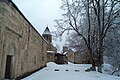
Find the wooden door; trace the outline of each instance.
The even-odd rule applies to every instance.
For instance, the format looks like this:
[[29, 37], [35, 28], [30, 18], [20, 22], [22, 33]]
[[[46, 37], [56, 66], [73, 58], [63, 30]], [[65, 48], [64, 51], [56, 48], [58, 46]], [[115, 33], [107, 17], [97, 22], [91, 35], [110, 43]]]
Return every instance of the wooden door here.
[[11, 77], [11, 73], [12, 69], [11, 71], [12, 67], [11, 69], [12, 65], [11, 62], [12, 64], [11, 60], [12, 62], [12, 56], [11, 55], [7, 55], [6, 62], [5, 75], [5, 79], [10, 79]]

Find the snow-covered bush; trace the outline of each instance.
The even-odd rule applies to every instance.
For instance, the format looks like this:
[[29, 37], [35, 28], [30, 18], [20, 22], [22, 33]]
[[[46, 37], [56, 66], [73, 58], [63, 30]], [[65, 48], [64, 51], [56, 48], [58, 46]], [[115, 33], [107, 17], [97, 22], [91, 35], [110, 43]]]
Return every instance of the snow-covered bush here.
[[115, 69], [112, 65], [108, 64], [104, 64], [102, 65], [103, 69], [102, 67], [102, 73], [106, 74], [110, 74], [111, 75], [114, 71]]
[[115, 67], [110, 64], [103, 64], [102, 67], [102, 72], [103, 74], [107, 74], [111, 75], [120, 76], [120, 70], [116, 69]]

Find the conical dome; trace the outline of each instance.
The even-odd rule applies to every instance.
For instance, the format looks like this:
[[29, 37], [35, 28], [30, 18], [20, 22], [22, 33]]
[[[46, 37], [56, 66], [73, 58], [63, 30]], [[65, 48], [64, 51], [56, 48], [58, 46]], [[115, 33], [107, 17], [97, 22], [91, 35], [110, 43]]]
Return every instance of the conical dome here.
[[47, 41], [49, 42], [47, 43], [52, 43], [52, 35], [48, 27], [46, 27], [46, 28], [42, 35], [45, 39]]
[[46, 27], [45, 32], [44, 30], [43, 34], [51, 35], [51, 33], [48, 27]]

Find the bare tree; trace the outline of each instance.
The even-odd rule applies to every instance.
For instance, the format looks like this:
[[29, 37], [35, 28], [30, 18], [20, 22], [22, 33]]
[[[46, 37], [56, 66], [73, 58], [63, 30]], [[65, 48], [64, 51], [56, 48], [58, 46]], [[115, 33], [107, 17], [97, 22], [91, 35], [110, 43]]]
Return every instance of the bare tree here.
[[99, 71], [101, 71], [100, 66], [102, 65], [103, 61], [103, 44], [104, 46], [103, 41], [109, 28], [113, 25], [114, 25], [114, 21], [118, 18], [119, 18], [119, 13], [120, 9], [116, 6], [120, 5], [119, 3], [120, 1], [118, 0], [92, 0], [92, 6], [94, 10], [96, 18], [97, 18], [97, 21], [98, 25], [97, 23], [98, 31], [98, 47], [99, 45], [98, 52], [98, 61], [99, 65], [98, 63], [99, 69]]
[[[96, 56], [93, 55], [96, 54], [97, 56], [97, 60], [98, 60], [97, 64], [99, 68], [99, 72], [101, 72], [101, 66], [103, 63], [103, 43], [104, 37], [105, 37], [108, 30], [113, 24], [114, 26], [114, 20], [115, 20], [119, 17], [118, 14], [120, 10], [117, 6], [118, 6], [120, 1], [118, 0], [62, 0], [63, 3], [61, 9], [63, 9], [65, 13], [63, 15], [63, 19], [57, 20], [55, 20], [57, 24], [57, 26], [58, 32], [60, 36], [66, 31], [70, 31], [72, 30], [76, 32], [78, 36], [82, 37], [86, 45], [88, 52], [90, 55], [91, 60], [92, 64], [92, 68], [95, 69], [95, 60], [94, 60]], [[84, 29], [83, 33], [82, 30], [82, 29]]]
[[115, 70], [115, 71], [111, 73], [113, 74], [118, 71], [120, 71], [120, 53], [119, 55], [120, 51], [120, 46], [119, 48], [120, 44], [120, 31], [119, 33], [120, 29], [120, 26], [119, 28], [120, 24], [120, 23], [118, 24], [117, 24], [113, 26], [109, 29], [104, 41], [105, 45], [104, 44], [105, 49], [104, 52], [104, 56], [105, 56], [110, 60], [106, 62], [114, 66]]
[[86, 46], [82, 37], [80, 36], [78, 36], [78, 34], [74, 32], [73, 31], [70, 35], [69, 33], [69, 36], [66, 41], [68, 42], [68, 46], [78, 52], [85, 52], [86, 50]]
[[[60, 36], [66, 31], [68, 31], [72, 30], [76, 32], [78, 36], [82, 37], [87, 47], [88, 53], [90, 54], [91, 58], [92, 66], [94, 69], [95, 71], [95, 64], [93, 58], [91, 47], [90, 43], [91, 41], [90, 42], [91, 37], [90, 39], [91, 36], [89, 35], [91, 30], [89, 29], [91, 29], [90, 26], [91, 28], [90, 23], [89, 8], [89, 6], [86, 6], [89, 4], [89, 0], [87, 0], [87, 3], [85, 0], [84, 4], [85, 2], [84, 6], [82, 3], [84, 2], [81, 0], [70, 0], [72, 1], [68, 0], [62, 0], [63, 2], [63, 4], [61, 8], [64, 10], [65, 10], [65, 14], [63, 14], [63, 16], [64, 18], [59, 20], [55, 20], [57, 24], [58, 32]], [[81, 29], [85, 29], [84, 33], [83, 34]], [[86, 24], [83, 22], [86, 22], [87, 20], [87, 24], [83, 26], [82, 24]]]

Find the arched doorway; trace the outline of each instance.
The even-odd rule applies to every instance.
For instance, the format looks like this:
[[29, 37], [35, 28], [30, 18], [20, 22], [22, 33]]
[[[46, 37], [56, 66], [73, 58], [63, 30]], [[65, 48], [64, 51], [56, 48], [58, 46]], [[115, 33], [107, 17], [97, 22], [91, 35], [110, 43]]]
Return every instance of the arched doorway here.
[[14, 78], [15, 68], [15, 55], [16, 51], [15, 50], [15, 46], [11, 45], [9, 47], [8, 45], [7, 51], [6, 60], [5, 73], [5, 79], [10, 79]]

